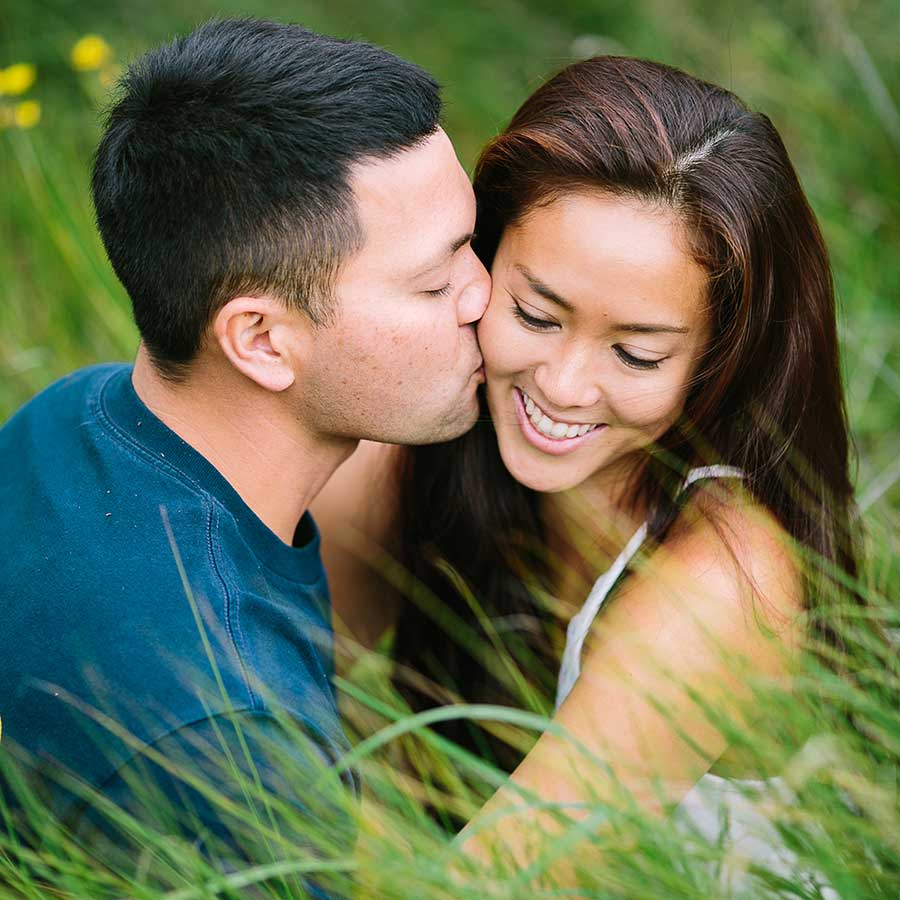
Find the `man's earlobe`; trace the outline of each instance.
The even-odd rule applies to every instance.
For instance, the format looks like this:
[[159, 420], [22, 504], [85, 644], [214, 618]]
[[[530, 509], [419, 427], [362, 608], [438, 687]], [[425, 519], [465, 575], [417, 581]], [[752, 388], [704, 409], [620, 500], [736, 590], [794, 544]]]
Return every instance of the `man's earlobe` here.
[[236, 369], [262, 387], [273, 392], [284, 391], [294, 383], [298, 374], [295, 369], [300, 359], [295, 346], [297, 337], [284, 319], [289, 315], [282, 305], [270, 298], [237, 297], [225, 304], [214, 317], [212, 333], [223, 354]]

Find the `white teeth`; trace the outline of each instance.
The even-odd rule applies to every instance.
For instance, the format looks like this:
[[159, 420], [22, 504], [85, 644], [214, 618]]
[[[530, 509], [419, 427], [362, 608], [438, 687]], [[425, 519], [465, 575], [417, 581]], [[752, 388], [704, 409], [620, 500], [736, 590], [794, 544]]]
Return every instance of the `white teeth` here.
[[520, 388], [525, 407], [526, 413], [536, 429], [550, 438], [558, 440], [567, 439], [582, 436], [593, 430], [598, 425], [584, 424], [580, 425], [561, 423], [556, 422], [546, 415], [536, 403]]

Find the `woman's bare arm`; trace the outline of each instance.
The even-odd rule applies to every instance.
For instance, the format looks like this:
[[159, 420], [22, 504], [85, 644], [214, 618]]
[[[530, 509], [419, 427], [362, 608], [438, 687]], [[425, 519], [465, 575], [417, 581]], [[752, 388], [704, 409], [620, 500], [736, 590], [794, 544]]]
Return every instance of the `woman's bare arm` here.
[[[554, 805], [614, 801], [617, 780], [647, 812], [656, 813], [679, 801], [726, 750], [727, 740], [704, 712], [704, 705], [744, 723], [745, 704], [753, 698], [747, 674], [782, 680], [788, 677], [790, 648], [799, 629], [801, 590], [796, 568], [771, 518], [751, 509], [729, 513], [723, 530], [700, 518], [665, 545], [600, 614], [583, 656], [581, 676], [553, 720], [600, 762], [592, 762], [564, 738], [546, 732], [511, 777], [511, 784], [501, 788], [462, 833], [465, 851], [487, 859], [494, 849], [524, 865], [533, 859], [536, 838], [559, 829], [554, 815], [527, 812], [502, 816], [502, 810], [526, 806], [516, 785]], [[479, 831], [493, 816], [501, 816], [494, 825]], [[558, 874], [565, 880], [568, 871], [564, 864]], [[615, 772], [615, 781], [605, 771], [607, 765]], [[577, 820], [587, 812], [567, 813]]]

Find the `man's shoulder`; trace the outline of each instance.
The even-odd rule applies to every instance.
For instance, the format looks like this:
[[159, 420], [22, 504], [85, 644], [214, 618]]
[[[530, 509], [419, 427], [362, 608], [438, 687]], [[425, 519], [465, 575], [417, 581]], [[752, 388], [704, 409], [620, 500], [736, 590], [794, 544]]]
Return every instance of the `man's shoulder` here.
[[[178, 563], [187, 571], [192, 591], [201, 593], [206, 603], [219, 604], [222, 593], [211, 554], [214, 526], [210, 501], [161, 463], [155, 462], [117, 435], [102, 413], [99, 394], [106, 377], [116, 371], [105, 367], [58, 383], [33, 402], [44, 407], [24, 411], [0, 433], [0, 505], [5, 510], [0, 520], [0, 605], [5, 627], [0, 647], [19, 640], [18, 659], [30, 652], [39, 660], [42, 646], [79, 643], [84, 654], [114, 655], [133, 629], [149, 640], [160, 640], [166, 630], [191, 629], [193, 620], [186, 605], [186, 589]], [[53, 396], [56, 391], [73, 393], [72, 397]]]
[[[158, 522], [160, 504], [185, 491], [171, 479], [160, 478], [163, 461], [152, 461], [132, 442], [126, 440], [107, 413], [105, 396], [125, 390], [131, 369], [130, 365], [112, 363], [92, 366], [74, 372], [52, 383], [17, 411], [0, 430], [0, 468], [6, 476], [0, 482], [0, 499], [9, 514], [0, 526], [0, 537], [28, 533], [34, 545], [44, 540], [58, 550], [80, 534], [75, 543], [96, 547], [103, 544], [102, 534], [123, 519], [139, 526], [148, 513]], [[134, 541], [143, 539], [135, 533]]]
[[39, 416], [49, 409], [58, 410], [62, 408], [75, 412], [79, 410], [95, 396], [97, 392], [108, 379], [120, 373], [130, 371], [131, 365], [124, 363], [115, 363], [111, 362], [92, 365], [74, 371], [57, 379], [42, 389], [11, 415], [0, 431], [22, 420]]
[[[140, 404], [130, 385], [129, 366], [99, 366], [73, 373], [48, 388], [0, 436], [0, 506], [0, 608], [5, 626], [0, 634], [0, 695], [7, 738], [65, 764], [97, 782], [109, 768], [81, 738], [83, 713], [62, 699], [68, 695], [111, 716], [142, 744], [218, 710], [215, 702], [260, 712], [272, 704], [308, 721], [337, 744], [341, 734], [331, 690], [327, 593], [315, 538], [298, 555], [285, 545], [269, 559], [256, 534], [264, 527], [246, 512], [245, 521], [232, 515], [214, 471]], [[115, 764], [128, 757], [129, 746], [110, 740]]]
[[[105, 384], [111, 379], [130, 371], [130, 365], [110, 363], [92, 366], [75, 371], [52, 382], [13, 413], [7, 421], [0, 426], [0, 469], [11, 476], [21, 476], [25, 470], [47, 466], [64, 471], [78, 450], [85, 428], [95, 417], [96, 401]], [[6, 485], [14, 489], [16, 483], [11, 478]]]

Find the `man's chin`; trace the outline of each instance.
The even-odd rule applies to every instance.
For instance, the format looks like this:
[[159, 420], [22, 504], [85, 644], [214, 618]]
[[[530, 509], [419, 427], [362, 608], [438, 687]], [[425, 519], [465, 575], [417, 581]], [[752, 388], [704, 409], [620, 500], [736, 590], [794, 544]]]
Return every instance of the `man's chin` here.
[[440, 428], [434, 430], [427, 436], [415, 443], [422, 445], [430, 445], [449, 442], [461, 437], [471, 431], [478, 419], [477, 410], [474, 415], [465, 420], [458, 420], [452, 423], [448, 423]]
[[470, 422], [462, 423], [446, 424], [414, 430], [394, 430], [374, 431], [358, 439], [381, 443], [402, 446], [423, 446], [449, 442], [467, 433], [474, 426], [475, 418]]
[[478, 421], [480, 409], [477, 401], [473, 401], [463, 416], [459, 408], [455, 409], [452, 416], [448, 416], [427, 428], [423, 428], [418, 439], [412, 439], [404, 442], [415, 445], [429, 445], [448, 442], [463, 436], [473, 428]]

